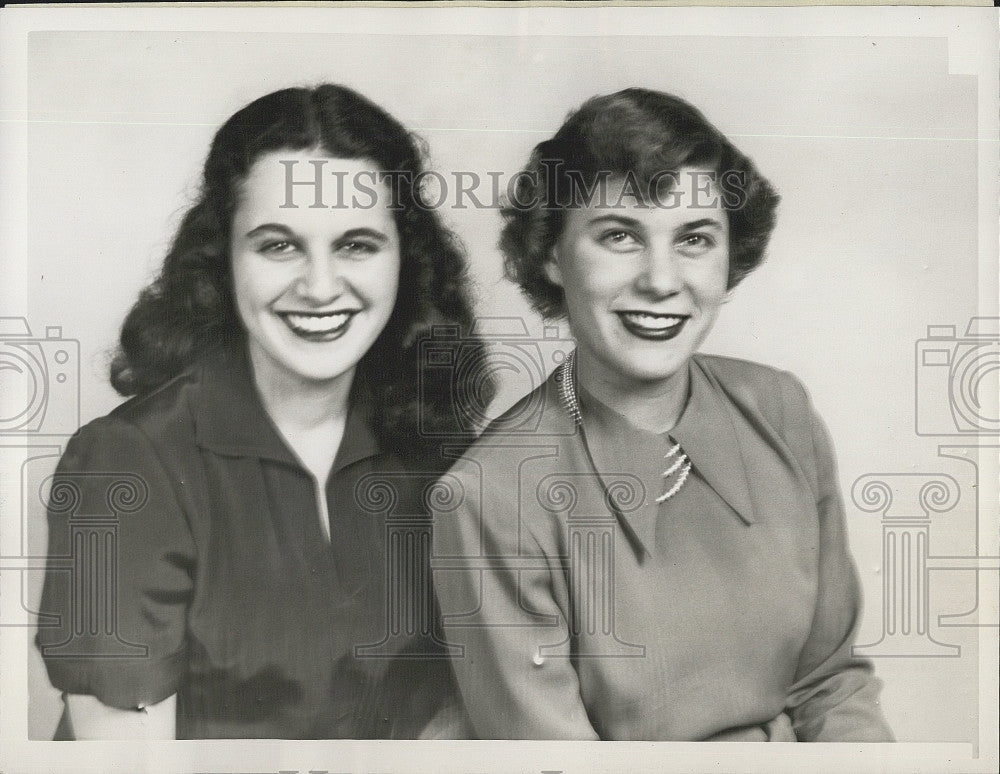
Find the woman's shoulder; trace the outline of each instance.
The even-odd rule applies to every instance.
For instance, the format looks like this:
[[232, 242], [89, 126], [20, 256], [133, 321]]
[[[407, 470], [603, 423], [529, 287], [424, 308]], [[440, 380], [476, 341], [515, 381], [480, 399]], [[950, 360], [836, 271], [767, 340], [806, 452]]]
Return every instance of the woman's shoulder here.
[[753, 413], [764, 416], [773, 426], [782, 427], [805, 423], [812, 411], [808, 392], [798, 377], [788, 371], [753, 361], [718, 355], [696, 354], [694, 358], [695, 366], [701, 369], [716, 390], [738, 406], [745, 413]]
[[801, 383], [795, 375], [788, 371], [754, 361], [727, 356], [699, 353], [694, 356], [694, 361], [704, 369], [726, 384], [743, 385], [749, 388], [768, 389], [778, 386], [801, 386]]
[[150, 513], [164, 513], [171, 503], [179, 503], [184, 483], [197, 480], [193, 467], [197, 462], [193, 416], [189, 408], [194, 400], [190, 393], [197, 377], [193, 373], [181, 375], [151, 393], [130, 399], [106, 415], [87, 423], [69, 440], [56, 468], [54, 481], [59, 481], [61, 492], [75, 492], [74, 500], [84, 509], [97, 508], [99, 513], [113, 492], [129, 494], [127, 503], [138, 508], [146, 502], [156, 505]]
[[564, 408], [559, 393], [559, 369], [555, 369], [539, 386], [515, 400], [513, 404], [490, 422], [473, 447], [482, 442], [490, 441], [499, 437], [511, 439], [544, 436], [560, 436], [572, 435], [576, 429], [571, 417]]
[[[525, 449], [537, 448], [541, 443], [547, 449], [575, 433], [575, 425], [560, 404], [553, 372], [546, 380], [529, 392], [515, 398], [513, 403], [497, 412], [493, 411], [494, 417], [477, 437], [469, 442], [461, 455], [455, 457], [455, 462], [448, 472], [450, 476], [461, 479], [467, 476], [478, 478], [482, 466], [499, 466], [506, 469], [511, 458], [525, 455]], [[498, 401], [506, 402], [502, 393]]]
[[816, 493], [821, 489], [823, 471], [830, 468], [831, 463], [818, 460], [817, 449], [822, 449], [826, 459], [831, 458], [830, 443], [825, 427], [814, 408], [806, 388], [796, 376], [788, 371], [741, 359], [710, 355], [695, 355], [695, 362], [707, 376], [707, 380], [745, 422], [745, 426], [752, 428], [772, 445], [787, 450], [790, 459], [804, 474]]
[[202, 369], [194, 365], [151, 392], [129, 398], [106, 415], [94, 419], [80, 427], [70, 443], [75, 447], [102, 445], [109, 451], [116, 450], [118, 456], [126, 455], [137, 445], [157, 447], [194, 444], [195, 415], [202, 379]]
[[805, 397], [805, 388], [797, 376], [788, 371], [757, 362], [728, 356], [701, 354], [694, 355], [694, 362], [721, 386], [727, 389], [754, 395], [766, 400], [786, 401], [797, 395]]

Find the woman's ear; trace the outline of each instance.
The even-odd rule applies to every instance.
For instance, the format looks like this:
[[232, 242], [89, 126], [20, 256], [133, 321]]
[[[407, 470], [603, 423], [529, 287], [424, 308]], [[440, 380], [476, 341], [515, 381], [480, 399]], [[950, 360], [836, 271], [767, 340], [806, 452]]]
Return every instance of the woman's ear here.
[[561, 271], [559, 266], [555, 247], [550, 252], [549, 256], [543, 265], [543, 271], [550, 282], [560, 287], [563, 285]]

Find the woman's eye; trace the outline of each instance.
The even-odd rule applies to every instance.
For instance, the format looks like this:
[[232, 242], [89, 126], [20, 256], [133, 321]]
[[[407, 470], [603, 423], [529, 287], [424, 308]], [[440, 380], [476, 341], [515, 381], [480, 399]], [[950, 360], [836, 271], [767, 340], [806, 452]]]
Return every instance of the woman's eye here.
[[679, 245], [683, 250], [689, 254], [701, 254], [713, 248], [716, 244], [715, 239], [708, 235], [700, 233], [693, 233], [685, 236], [679, 241]]
[[297, 245], [290, 241], [286, 240], [276, 240], [263, 243], [259, 248], [259, 252], [267, 255], [278, 256], [290, 255], [297, 250]]
[[338, 249], [343, 251], [350, 255], [361, 257], [373, 254], [379, 252], [379, 245], [365, 240], [350, 240], [339, 245]]
[[602, 244], [612, 249], [627, 249], [639, 243], [638, 240], [630, 232], [619, 229], [608, 231], [600, 235], [599, 240]]

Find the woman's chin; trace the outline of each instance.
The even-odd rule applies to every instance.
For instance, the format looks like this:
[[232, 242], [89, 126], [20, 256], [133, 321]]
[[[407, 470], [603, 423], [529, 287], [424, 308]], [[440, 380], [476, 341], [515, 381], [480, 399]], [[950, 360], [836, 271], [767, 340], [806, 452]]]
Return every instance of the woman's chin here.
[[619, 379], [632, 383], [637, 386], [649, 386], [667, 383], [676, 378], [681, 373], [686, 371], [690, 355], [658, 361], [651, 358], [638, 358], [629, 361], [616, 363], [613, 368]]

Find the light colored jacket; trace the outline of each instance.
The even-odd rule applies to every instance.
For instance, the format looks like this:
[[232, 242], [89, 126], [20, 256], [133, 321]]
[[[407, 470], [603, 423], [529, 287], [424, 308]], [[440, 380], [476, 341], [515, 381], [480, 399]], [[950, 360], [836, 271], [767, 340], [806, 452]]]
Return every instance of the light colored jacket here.
[[867, 661], [850, 656], [860, 612], [860, 589], [847, 542], [832, 445], [801, 384], [790, 374], [744, 361], [698, 354], [691, 362], [691, 397], [671, 437], [680, 442], [694, 465], [690, 477], [674, 497], [658, 505], [667, 438], [644, 433], [584, 392], [582, 433], [561, 404], [555, 375], [491, 426], [444, 479], [453, 497], [435, 513], [435, 584], [449, 641], [464, 648], [454, 664], [462, 696], [479, 738], [662, 740], [892, 741], [878, 704], [879, 683]]

